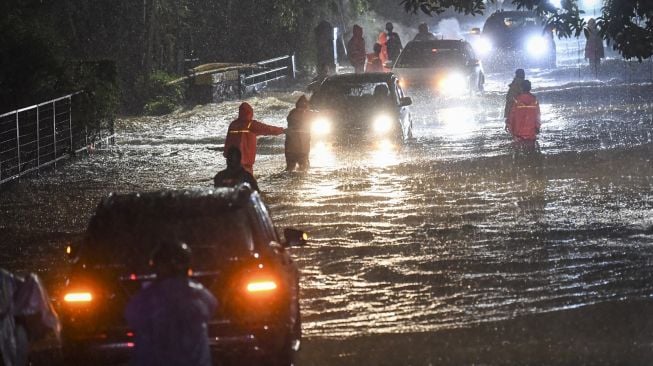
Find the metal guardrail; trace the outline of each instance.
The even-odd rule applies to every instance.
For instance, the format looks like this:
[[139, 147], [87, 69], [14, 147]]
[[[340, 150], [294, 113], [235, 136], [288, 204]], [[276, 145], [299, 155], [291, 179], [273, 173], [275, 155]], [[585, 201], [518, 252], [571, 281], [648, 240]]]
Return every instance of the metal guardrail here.
[[110, 139], [114, 137], [111, 132], [104, 137], [90, 136], [87, 126], [72, 122], [75, 104], [73, 98], [77, 96], [81, 96], [82, 92], [77, 92], [35, 105], [23, 108], [0, 115], [0, 185], [52, 165], [56, 166], [57, 162], [85, 149], [98, 141]]
[[255, 64], [260, 67], [249, 70], [243, 70], [240, 75], [240, 83], [243, 88], [254, 87], [272, 81], [288, 77], [295, 79], [296, 75], [295, 56], [296, 55], [292, 54], [258, 62]]

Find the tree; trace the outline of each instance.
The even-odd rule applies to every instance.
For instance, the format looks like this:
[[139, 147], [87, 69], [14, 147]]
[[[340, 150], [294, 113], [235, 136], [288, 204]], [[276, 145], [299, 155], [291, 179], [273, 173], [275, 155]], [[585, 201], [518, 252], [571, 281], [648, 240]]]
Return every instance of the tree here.
[[[598, 19], [597, 23], [601, 36], [626, 59], [636, 58], [640, 61], [653, 55], [653, 1], [635, 0], [604, 0], [602, 14]], [[581, 16], [584, 12], [578, 8], [577, 0], [563, 0], [560, 8], [556, 8], [548, 0], [512, 0], [512, 4], [519, 9], [533, 10], [544, 17], [547, 26], [555, 28], [559, 37], [577, 37], [586, 30], [586, 23]], [[416, 13], [420, 11], [430, 15], [439, 14], [450, 8], [462, 13], [474, 15], [482, 15], [486, 8], [483, 0], [400, 0], [407, 12]], [[493, 4], [497, 0], [487, 0]]]

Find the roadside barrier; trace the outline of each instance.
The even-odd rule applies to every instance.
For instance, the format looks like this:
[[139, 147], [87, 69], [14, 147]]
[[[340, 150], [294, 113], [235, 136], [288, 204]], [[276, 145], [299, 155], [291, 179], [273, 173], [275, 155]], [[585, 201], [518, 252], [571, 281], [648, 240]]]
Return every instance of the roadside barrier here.
[[[113, 143], [113, 121], [106, 121], [98, 125], [89, 126], [88, 121], [82, 121], [81, 106], [84, 92], [77, 92], [38, 104], [16, 110], [0, 115], [0, 186], [23, 176], [51, 166], [55, 167], [60, 160], [68, 158], [84, 150], [94, 148], [97, 143]], [[80, 113], [75, 117], [75, 111]]]

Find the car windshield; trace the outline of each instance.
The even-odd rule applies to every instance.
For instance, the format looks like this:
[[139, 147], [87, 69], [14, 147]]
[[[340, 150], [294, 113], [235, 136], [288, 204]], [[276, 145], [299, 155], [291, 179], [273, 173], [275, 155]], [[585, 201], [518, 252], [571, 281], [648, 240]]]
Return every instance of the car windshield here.
[[484, 28], [484, 32], [519, 32], [525, 30], [523, 29], [541, 28], [541, 20], [533, 14], [506, 13], [508, 14], [494, 15], [488, 19]]
[[119, 267], [136, 273], [147, 271], [149, 257], [156, 244], [162, 240], [176, 240], [186, 242], [193, 249], [192, 264], [194, 269], [203, 270], [215, 269], [215, 264], [227, 258], [253, 250], [254, 242], [250, 221], [244, 208], [216, 213], [183, 213], [172, 210], [154, 213], [142, 212], [106, 214], [94, 223], [88, 233], [88, 237], [80, 253], [84, 261], [94, 266], [107, 267]]
[[318, 108], [329, 108], [346, 106], [371, 104], [377, 101], [374, 94], [378, 87], [384, 87], [388, 88], [386, 101], [390, 100], [390, 88], [387, 82], [383, 81], [344, 81], [340, 80], [332, 82], [325, 82], [315, 94], [311, 100], [312, 105]]
[[433, 46], [416, 45], [413, 47], [407, 47], [401, 54], [395, 67], [402, 68], [416, 68], [439, 67], [453, 65], [457, 65], [463, 62], [464, 58], [462, 53], [459, 49], [449, 48], [440, 48]]

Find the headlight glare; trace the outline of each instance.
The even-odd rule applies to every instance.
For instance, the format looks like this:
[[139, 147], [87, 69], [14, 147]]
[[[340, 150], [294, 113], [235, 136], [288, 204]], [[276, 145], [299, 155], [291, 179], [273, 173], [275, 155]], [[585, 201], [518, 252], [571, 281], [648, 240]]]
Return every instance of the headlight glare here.
[[331, 132], [331, 126], [332, 128], [331, 122], [328, 118], [324, 117], [317, 117], [313, 122], [311, 126], [311, 130], [312, 134], [320, 136], [327, 135]]
[[380, 115], [376, 117], [375, 118], [373, 122], [373, 128], [375, 133], [380, 134], [385, 134], [389, 132], [392, 128], [393, 122], [392, 124], [392, 119], [390, 116], [386, 115]]
[[533, 36], [528, 39], [526, 47], [527, 50], [530, 55], [535, 57], [539, 57], [545, 54], [548, 49], [548, 43], [546, 38], [542, 36]]
[[492, 44], [489, 39], [482, 37], [475, 43], [475, 50], [481, 55], [487, 55], [492, 49]]
[[438, 86], [440, 91], [443, 95], [450, 96], [457, 96], [462, 94], [466, 91], [467, 87], [467, 83], [466, 79], [462, 74], [458, 73], [452, 73], [444, 76], [440, 81]]

